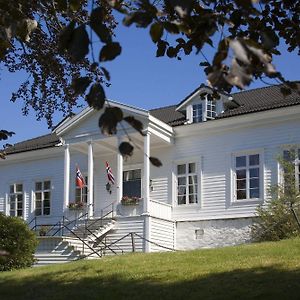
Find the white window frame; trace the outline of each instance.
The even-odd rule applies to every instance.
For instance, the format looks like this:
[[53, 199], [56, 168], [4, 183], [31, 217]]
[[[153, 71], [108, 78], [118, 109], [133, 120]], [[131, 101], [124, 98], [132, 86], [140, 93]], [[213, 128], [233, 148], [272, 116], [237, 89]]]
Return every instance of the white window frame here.
[[[11, 208], [11, 196], [14, 196], [15, 198], [15, 206], [13, 210], [14, 212], [14, 217], [19, 217], [24, 218], [25, 200], [24, 188], [24, 184], [21, 182], [15, 182], [9, 184], [8, 203], [8, 209], [7, 211], [9, 216], [13, 216], [11, 214], [12, 209]], [[18, 215], [18, 202], [17, 197], [18, 195], [22, 195], [22, 214], [20, 215]], [[16, 188], [17, 185], [22, 185], [22, 191], [20, 192], [17, 191]], [[10, 189], [12, 185], [14, 190], [12, 193]]]
[[[33, 192], [34, 198], [34, 215], [38, 217], [44, 217], [51, 216], [52, 212], [52, 180], [50, 179], [43, 179], [41, 180], [36, 180], [34, 183], [34, 188]], [[49, 214], [44, 214], [44, 208], [45, 192], [49, 192], [50, 193], [50, 197], [49, 201], [50, 205], [49, 210]], [[36, 197], [36, 193], [41, 193], [41, 213], [42, 214], [36, 215], [36, 201], [37, 203]], [[44, 189], [44, 183], [49, 181], [50, 183], [50, 188], [48, 189]], [[38, 183], [41, 182], [42, 184], [42, 188], [41, 190], [37, 190], [36, 187], [36, 183]]]
[[[206, 95], [205, 99], [199, 99], [198, 101], [194, 101], [194, 102], [187, 106], [186, 111], [187, 118], [189, 123], [194, 123], [194, 124], [203, 122], [214, 119], [217, 115], [217, 101], [211, 100], [209, 100]], [[194, 106], [198, 106], [196, 105], [201, 105], [202, 108], [201, 121], [194, 122]], [[208, 111], [208, 109], [209, 104], [210, 105], [210, 109]]]
[[[174, 174], [175, 182], [174, 187], [175, 185], [174, 194], [174, 202], [175, 206], [180, 207], [192, 207], [197, 206], [197, 207], [201, 206], [202, 197], [201, 196], [202, 189], [201, 186], [201, 171], [202, 169], [199, 161], [194, 159], [189, 159], [182, 161], [183, 160], [175, 161], [174, 164]], [[179, 204], [178, 201], [178, 168], [177, 170], [178, 165], [185, 165], [186, 167], [186, 171], [184, 175], [180, 175], [180, 177], [185, 177], [186, 179], [186, 203], [184, 204]], [[189, 200], [189, 191], [188, 176], [193, 176], [196, 175], [197, 177], [197, 194], [196, 192], [197, 198], [197, 202], [195, 203], [190, 203]], [[195, 165], [195, 173], [188, 173], [188, 165], [192, 163], [196, 164]], [[201, 158], [201, 163], [202, 161], [202, 156]]]
[[[292, 151], [294, 150], [296, 154], [295, 160], [291, 163], [294, 163], [295, 167], [295, 182], [296, 188], [299, 192], [300, 188], [300, 149], [300, 145], [288, 145], [290, 146], [285, 146], [282, 152], [282, 158], [284, 155], [284, 151]], [[284, 171], [282, 167], [279, 162], [279, 168], [280, 175], [278, 179], [278, 184], [280, 184], [283, 188], [284, 186]]]
[[[75, 184], [74, 201], [75, 203], [77, 199], [76, 198], [76, 194], [77, 190], [80, 190], [81, 192], [81, 196], [80, 200], [84, 203], [87, 203], [88, 199], [88, 176], [87, 172], [86, 172], [82, 173], [82, 174], [85, 181], [85, 184], [83, 188], [82, 189], [77, 186], [75, 181]], [[83, 196], [87, 198], [85, 199], [83, 199]], [[86, 194], [85, 192], [84, 190], [86, 190]]]
[[[244, 204], [256, 202], [259, 203], [263, 202], [265, 198], [264, 173], [264, 149], [255, 149], [251, 150], [240, 151], [232, 153], [231, 174], [231, 203], [233, 204], [237, 203], [238, 204]], [[237, 191], [236, 172], [237, 168], [236, 167], [236, 157], [241, 156], [246, 156], [246, 199], [237, 199]], [[250, 198], [249, 196], [250, 188], [249, 183], [250, 179], [249, 175], [249, 171], [252, 167], [249, 164], [249, 156], [259, 154], [259, 165], [257, 165], [259, 168], [259, 198]], [[245, 169], [245, 167], [241, 167], [240, 169]], [[253, 166], [254, 169], [257, 166]]]

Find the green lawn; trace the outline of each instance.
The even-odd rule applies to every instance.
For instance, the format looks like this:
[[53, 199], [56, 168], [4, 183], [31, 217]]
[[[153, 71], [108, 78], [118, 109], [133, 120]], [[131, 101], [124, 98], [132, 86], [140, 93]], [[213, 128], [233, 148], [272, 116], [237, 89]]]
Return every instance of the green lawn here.
[[0, 300], [16, 299], [29, 300], [54, 300], [67, 299], [71, 300], [106, 299], [173, 299], [205, 299], [300, 299], [300, 238], [278, 242], [255, 244], [218, 249], [171, 253], [149, 254], [137, 254], [109, 257], [99, 260], [79, 261], [68, 264], [9, 272], [0, 273]]

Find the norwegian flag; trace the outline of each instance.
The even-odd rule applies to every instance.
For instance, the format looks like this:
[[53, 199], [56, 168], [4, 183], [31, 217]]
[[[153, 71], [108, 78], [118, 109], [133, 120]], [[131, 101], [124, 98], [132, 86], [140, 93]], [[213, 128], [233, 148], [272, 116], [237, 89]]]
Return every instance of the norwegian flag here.
[[115, 183], [115, 179], [110, 166], [108, 162], [106, 160], [106, 169], [108, 180], [111, 184], [114, 184]]
[[84, 177], [83, 177], [81, 172], [79, 168], [78, 167], [77, 165], [76, 170], [76, 186], [80, 188], [83, 188], [85, 186], [85, 182]]

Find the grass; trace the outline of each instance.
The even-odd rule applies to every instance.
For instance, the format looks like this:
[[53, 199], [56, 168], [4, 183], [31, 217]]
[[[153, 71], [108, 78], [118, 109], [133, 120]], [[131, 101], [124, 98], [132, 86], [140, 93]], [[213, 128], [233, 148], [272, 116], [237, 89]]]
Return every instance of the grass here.
[[73, 263], [8, 272], [0, 272], [0, 299], [5, 300], [16, 299], [29, 300], [55, 300], [68, 299], [72, 300], [107, 299], [168, 299], [172, 300], [181, 299], [223, 299], [300, 299], [300, 238], [276, 242], [246, 245], [219, 249], [203, 250], [184, 252], [149, 254], [132, 254], [114, 257], [107, 257], [101, 260], [78, 261]]

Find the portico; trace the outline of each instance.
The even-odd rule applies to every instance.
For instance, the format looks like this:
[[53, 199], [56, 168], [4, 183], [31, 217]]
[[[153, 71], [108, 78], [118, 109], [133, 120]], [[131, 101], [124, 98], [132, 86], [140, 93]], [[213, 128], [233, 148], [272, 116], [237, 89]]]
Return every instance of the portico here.
[[[64, 212], [68, 213], [68, 208], [72, 198], [72, 189], [74, 189], [72, 178], [74, 174], [74, 165], [78, 163], [77, 159], [78, 155], [84, 154], [85, 158], [85, 162], [79, 164], [80, 169], [88, 177], [87, 184], [86, 211], [89, 218], [100, 216], [100, 212], [110, 204], [114, 206], [115, 214], [119, 213], [118, 207], [120, 207], [123, 195], [123, 186], [124, 182], [123, 178], [124, 170], [140, 169], [141, 199], [140, 208], [137, 214], [150, 215], [151, 211], [150, 186], [151, 175], [150, 171], [151, 167], [150, 158], [152, 149], [168, 147], [172, 147], [173, 141], [173, 132], [172, 128], [142, 110], [137, 114], [136, 108], [133, 112], [123, 107], [123, 113], [133, 114], [143, 122], [144, 126], [143, 136], [127, 125], [127, 127], [118, 128], [118, 132], [116, 136], [104, 136], [97, 127], [97, 119], [101, 113], [91, 110], [85, 113], [86, 117], [81, 122], [88, 119], [88, 115], [94, 120], [93, 127], [88, 129], [84, 132], [78, 132], [74, 126], [76, 120], [72, 119], [68, 128], [68, 122], [64, 123], [56, 129], [57, 134], [59, 135], [64, 146]], [[123, 141], [129, 141], [134, 147], [134, 155], [126, 159], [118, 152], [118, 146]], [[104, 167], [105, 161], [109, 161], [115, 178], [115, 183], [112, 187], [112, 192], [106, 190], [107, 177], [106, 172]]]

